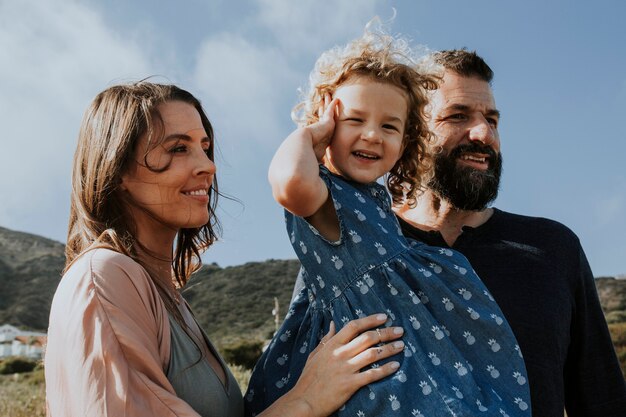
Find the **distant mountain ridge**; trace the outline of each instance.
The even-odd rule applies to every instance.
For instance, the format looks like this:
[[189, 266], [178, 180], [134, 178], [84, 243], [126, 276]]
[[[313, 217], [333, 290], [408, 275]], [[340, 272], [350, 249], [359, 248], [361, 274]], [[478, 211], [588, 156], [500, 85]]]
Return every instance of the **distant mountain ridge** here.
[[[216, 341], [244, 338], [266, 339], [271, 334], [275, 327], [272, 312], [275, 296], [278, 300], [280, 308], [279, 314], [281, 319], [285, 314], [299, 266], [298, 260], [270, 260], [263, 262], [254, 262], [234, 267], [222, 268], [214, 264], [206, 265], [192, 277], [183, 293], [193, 308], [197, 318], [212, 339]], [[37, 235], [15, 231], [0, 226], [0, 324], [8, 324], [31, 330], [46, 331], [50, 306], [54, 292], [60, 280], [65, 261], [64, 244]]]
[[[280, 307], [279, 316], [281, 321], [286, 312], [299, 266], [298, 260], [269, 260], [264, 262], [252, 262], [237, 266], [222, 268], [214, 264], [206, 265], [192, 277], [183, 293], [191, 305], [198, 320], [217, 344], [243, 338], [265, 339], [271, 335], [275, 325], [272, 313], [276, 296]], [[53, 294], [60, 279], [64, 263], [64, 244], [31, 234], [14, 231], [0, 227], [0, 324], [10, 324], [32, 330], [47, 330], [48, 314]], [[609, 277], [603, 277], [596, 280], [599, 295], [608, 321], [626, 321], [626, 280]]]
[[36, 260], [42, 257], [51, 256], [51, 257], [64, 256], [64, 244], [37, 235], [14, 231], [6, 228], [0, 227], [0, 261], [11, 268], [18, 269], [31, 260]]
[[36, 235], [14, 231], [0, 227], [0, 324], [8, 324], [33, 330], [46, 330], [48, 322], [48, 313], [53, 293], [60, 280], [65, 261], [63, 244]]

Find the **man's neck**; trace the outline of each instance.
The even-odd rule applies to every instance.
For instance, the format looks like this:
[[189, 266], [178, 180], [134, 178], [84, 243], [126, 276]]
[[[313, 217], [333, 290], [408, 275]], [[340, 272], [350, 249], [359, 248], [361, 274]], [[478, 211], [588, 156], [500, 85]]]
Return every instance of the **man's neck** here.
[[449, 246], [453, 246], [457, 239], [461, 235], [463, 226], [478, 227], [485, 223], [493, 215], [493, 209], [489, 208], [479, 211], [470, 211], [457, 209], [452, 206], [448, 201], [441, 199], [429, 190], [426, 190], [417, 200], [417, 204], [414, 208], [410, 208], [406, 205], [393, 208], [396, 215], [415, 227], [425, 231], [438, 231]]

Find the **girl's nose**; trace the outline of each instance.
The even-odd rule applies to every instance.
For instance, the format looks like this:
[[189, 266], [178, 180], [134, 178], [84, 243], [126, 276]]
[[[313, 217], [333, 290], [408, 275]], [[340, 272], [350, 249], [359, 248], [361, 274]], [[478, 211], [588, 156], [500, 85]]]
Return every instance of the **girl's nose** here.
[[372, 128], [367, 128], [362, 134], [362, 139], [366, 140], [373, 143], [378, 143], [382, 142], [382, 138], [380, 134], [376, 129]]

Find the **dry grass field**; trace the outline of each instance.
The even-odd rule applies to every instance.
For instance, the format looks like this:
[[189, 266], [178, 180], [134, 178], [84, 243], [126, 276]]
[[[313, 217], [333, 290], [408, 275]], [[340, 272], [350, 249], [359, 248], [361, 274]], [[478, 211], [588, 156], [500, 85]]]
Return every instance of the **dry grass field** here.
[[[0, 417], [45, 417], [45, 388], [43, 374], [43, 370], [20, 374], [8, 375], [0, 375]], [[230, 369], [240, 385], [242, 392], [245, 392], [251, 373], [251, 371], [240, 366], [231, 366]]]
[[0, 375], [0, 416], [5, 417], [45, 417], [45, 390], [44, 385], [43, 370], [37, 370], [37, 371], [20, 374], [8, 375]]

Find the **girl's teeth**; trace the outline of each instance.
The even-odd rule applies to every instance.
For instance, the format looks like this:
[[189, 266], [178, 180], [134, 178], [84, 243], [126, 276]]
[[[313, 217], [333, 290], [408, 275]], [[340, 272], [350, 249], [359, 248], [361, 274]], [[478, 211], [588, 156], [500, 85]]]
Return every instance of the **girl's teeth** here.
[[368, 159], [378, 159], [378, 157], [377, 156], [369, 155], [364, 154], [359, 152], [355, 152], [354, 154], [359, 157], [365, 158]]

